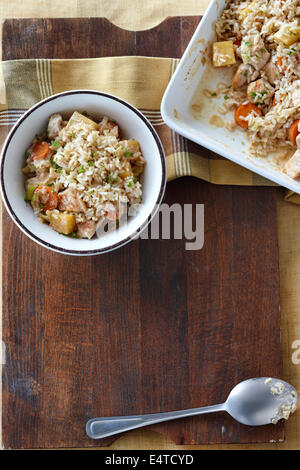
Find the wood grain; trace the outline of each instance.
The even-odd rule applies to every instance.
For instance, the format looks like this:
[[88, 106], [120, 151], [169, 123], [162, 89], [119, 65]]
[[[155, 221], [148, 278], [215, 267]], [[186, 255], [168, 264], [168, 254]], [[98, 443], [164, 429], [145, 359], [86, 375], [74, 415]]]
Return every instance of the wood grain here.
[[[114, 438], [97, 441], [89, 440], [85, 434], [85, 421], [94, 416], [163, 411], [213, 404], [224, 400], [232, 386], [239, 381], [252, 376], [282, 376], [280, 333], [279, 290], [275, 189], [217, 186], [192, 178], [183, 178], [168, 184], [165, 199], [168, 203], [203, 203], [205, 207], [205, 245], [201, 251], [185, 251], [185, 240], [143, 240], [135, 241], [115, 252], [91, 258], [75, 258], [52, 253], [36, 245], [23, 235], [4, 212], [3, 220], [3, 338], [7, 347], [7, 363], [3, 370], [3, 440], [5, 448], [90, 447], [108, 445]], [[143, 55], [180, 57], [199, 21], [197, 17], [184, 18], [176, 17], [167, 20], [153, 30], [138, 32], [123, 31], [103, 19], [42, 19], [6, 20], [3, 26], [3, 52], [5, 60], [34, 57], [93, 57], [117, 55]], [[282, 440], [283, 425], [254, 428], [238, 425], [230, 417], [220, 413], [150, 427], [180, 444], [263, 442]]]

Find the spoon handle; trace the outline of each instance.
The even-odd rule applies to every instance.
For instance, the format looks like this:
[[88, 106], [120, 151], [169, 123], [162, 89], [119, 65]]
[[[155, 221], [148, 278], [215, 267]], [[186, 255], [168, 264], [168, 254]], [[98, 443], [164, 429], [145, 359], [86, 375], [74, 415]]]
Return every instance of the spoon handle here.
[[184, 410], [161, 413], [139, 415], [112, 417], [105, 417], [90, 419], [86, 425], [86, 432], [89, 437], [95, 439], [99, 439], [123, 432], [131, 430], [145, 426], [175, 419], [197, 415], [226, 410], [225, 403], [223, 404], [209, 406]]

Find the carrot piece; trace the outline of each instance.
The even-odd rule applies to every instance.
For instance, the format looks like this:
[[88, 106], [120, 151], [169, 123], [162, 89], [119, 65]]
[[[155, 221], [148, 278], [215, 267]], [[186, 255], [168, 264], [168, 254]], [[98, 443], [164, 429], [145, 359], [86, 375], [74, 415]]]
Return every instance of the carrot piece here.
[[58, 194], [54, 191], [48, 186], [42, 185], [44, 186], [40, 186], [34, 191], [34, 195], [37, 195], [39, 199], [40, 204], [43, 206], [43, 211], [45, 214], [47, 210], [52, 210], [56, 208], [58, 204]]
[[296, 139], [299, 133], [298, 126], [299, 126], [299, 122], [300, 120], [298, 119], [293, 122], [289, 129], [289, 137], [292, 142], [296, 145]]
[[249, 103], [239, 105], [236, 109], [235, 111], [235, 115], [234, 115], [236, 123], [240, 126], [244, 128], [248, 128], [248, 122], [244, 119], [242, 118], [246, 118], [252, 113], [253, 113], [257, 116], [262, 116], [262, 111], [257, 106], [252, 103], [248, 102]]
[[48, 156], [49, 149], [49, 145], [47, 142], [43, 141], [37, 141], [34, 145], [32, 149], [32, 159], [34, 160], [46, 158], [47, 154]]
[[286, 73], [285, 72], [287, 68], [286, 64], [285, 66], [284, 64], [283, 57], [279, 56], [281, 57], [278, 57], [275, 63], [276, 65], [282, 73]]

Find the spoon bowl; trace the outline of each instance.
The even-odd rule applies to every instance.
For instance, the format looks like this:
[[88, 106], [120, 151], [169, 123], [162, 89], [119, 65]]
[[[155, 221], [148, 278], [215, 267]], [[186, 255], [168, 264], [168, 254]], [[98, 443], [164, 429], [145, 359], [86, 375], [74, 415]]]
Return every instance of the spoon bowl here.
[[249, 379], [242, 382], [235, 386], [230, 393], [225, 403], [203, 407], [171, 412], [128, 416], [105, 417], [90, 419], [86, 425], [86, 432], [89, 437], [95, 439], [101, 439], [122, 432], [162, 422], [190, 416], [222, 411], [226, 411], [237, 421], [245, 425], [256, 426], [264, 425], [272, 423], [276, 424], [281, 418], [288, 419], [290, 413], [294, 412], [297, 406], [298, 397], [295, 388], [283, 380], [272, 378], [262, 377]]
[[286, 382], [278, 379], [262, 377], [263, 378], [254, 378], [243, 381], [233, 388], [228, 397], [225, 403], [225, 409], [232, 417], [241, 423], [252, 426], [256, 426], [269, 424], [287, 416], [289, 408], [291, 413], [295, 410], [297, 403], [297, 393], [294, 387]]

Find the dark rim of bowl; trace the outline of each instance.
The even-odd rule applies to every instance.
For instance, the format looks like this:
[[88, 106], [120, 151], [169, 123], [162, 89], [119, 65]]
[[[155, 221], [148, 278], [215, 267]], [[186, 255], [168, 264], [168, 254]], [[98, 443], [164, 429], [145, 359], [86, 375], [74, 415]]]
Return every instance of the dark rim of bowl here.
[[56, 99], [62, 96], [78, 94], [92, 94], [109, 98], [118, 102], [124, 105], [131, 110], [141, 119], [151, 132], [158, 148], [160, 155], [162, 171], [162, 179], [159, 193], [155, 205], [157, 210], [158, 206], [161, 202], [164, 192], [166, 181], [166, 167], [164, 151], [160, 140], [154, 128], [144, 115], [137, 109], [125, 101], [113, 95], [107, 93], [90, 90], [73, 90], [53, 95], [38, 103], [29, 109], [17, 122], [10, 132], [5, 143], [2, 151], [1, 166], [0, 170], [1, 174], [1, 179], [2, 195], [7, 209], [14, 222], [32, 239], [45, 247], [64, 254], [87, 255], [93, 255], [100, 254], [114, 250], [126, 244], [130, 241], [135, 239], [140, 232], [149, 224], [156, 211], [152, 211], [145, 220], [134, 233], [136, 236], [130, 236], [124, 239], [119, 242], [101, 249], [89, 250], [77, 250], [61, 248], [46, 242], [35, 235], [19, 220], [12, 208], [7, 197], [4, 182], [4, 164], [8, 146], [17, 129], [26, 118], [34, 111], [48, 102]]

